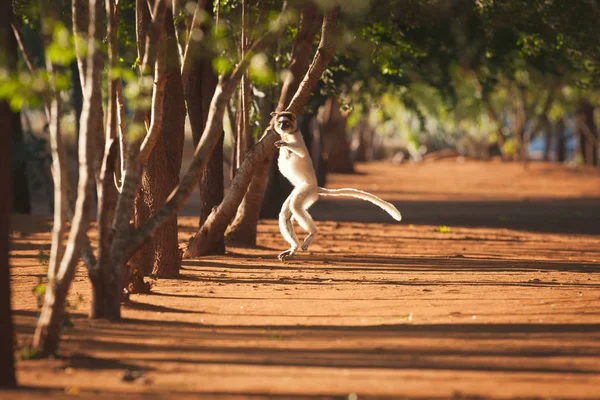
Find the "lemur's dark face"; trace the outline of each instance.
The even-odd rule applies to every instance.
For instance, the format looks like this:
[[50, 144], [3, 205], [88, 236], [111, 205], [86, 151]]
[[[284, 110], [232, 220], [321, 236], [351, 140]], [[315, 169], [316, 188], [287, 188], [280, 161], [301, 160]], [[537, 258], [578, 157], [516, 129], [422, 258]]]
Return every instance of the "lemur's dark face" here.
[[278, 114], [273, 113], [275, 118], [275, 127], [278, 132], [282, 133], [286, 133], [290, 134], [296, 131], [296, 119], [293, 113], [286, 112], [281, 113], [276, 113]]

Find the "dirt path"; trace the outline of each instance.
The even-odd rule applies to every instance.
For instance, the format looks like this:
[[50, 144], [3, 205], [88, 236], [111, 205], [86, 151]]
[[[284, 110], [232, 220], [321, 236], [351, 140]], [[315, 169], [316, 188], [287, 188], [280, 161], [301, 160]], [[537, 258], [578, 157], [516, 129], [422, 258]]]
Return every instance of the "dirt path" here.
[[[359, 165], [360, 174], [332, 176], [330, 187], [353, 186], [368, 190], [394, 202], [405, 216], [402, 224], [395, 224], [382, 212], [368, 203], [349, 201], [321, 201], [313, 210], [322, 231], [309, 252], [283, 264], [274, 258], [285, 247], [274, 220], [260, 224], [259, 249], [231, 248], [227, 256], [185, 261], [181, 279], [156, 281], [151, 295], [135, 295], [124, 309], [124, 321], [116, 324], [86, 319], [90, 293], [84, 269], [80, 266], [72, 292], [73, 304], [79, 294], [82, 302], [71, 314], [75, 326], [66, 330], [59, 359], [19, 361], [17, 377], [26, 390], [0, 393], [0, 398], [33, 399], [77, 393], [82, 397], [128, 398], [313, 398], [319, 395], [334, 399], [386, 397], [391, 398], [600, 398], [600, 172], [533, 163], [526, 171], [521, 166], [492, 163], [444, 161], [417, 166], [384, 164]], [[46, 220], [14, 218], [13, 293], [19, 344], [30, 342], [37, 310], [32, 289], [46, 268], [41, 265], [49, 245], [49, 226]], [[182, 244], [192, 234], [195, 218], [180, 218]], [[130, 383], [121, 379], [124, 369], [143, 372], [142, 377]]]

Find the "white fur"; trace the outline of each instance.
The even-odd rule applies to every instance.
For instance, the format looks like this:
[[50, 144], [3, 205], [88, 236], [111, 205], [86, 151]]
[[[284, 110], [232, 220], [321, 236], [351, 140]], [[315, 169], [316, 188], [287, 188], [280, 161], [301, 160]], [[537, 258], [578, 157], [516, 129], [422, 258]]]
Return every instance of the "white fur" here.
[[[348, 196], [368, 201], [378, 206], [387, 212], [397, 221], [401, 221], [401, 214], [393, 205], [367, 192], [352, 188], [338, 189], [327, 189], [318, 187], [314, 167], [301, 133], [297, 128], [296, 118], [290, 113], [272, 113], [275, 118], [274, 125], [275, 130], [282, 139], [275, 144], [281, 149], [278, 161], [278, 166], [281, 172], [293, 185], [294, 189], [284, 203], [279, 215], [279, 226], [284, 239], [291, 245], [289, 249], [279, 254], [278, 258], [281, 260], [294, 254], [299, 247], [306, 251], [318, 231], [318, 229], [307, 209], [318, 200], [319, 195], [328, 196]], [[294, 218], [301, 227], [309, 233], [301, 245], [294, 231], [293, 224]]]

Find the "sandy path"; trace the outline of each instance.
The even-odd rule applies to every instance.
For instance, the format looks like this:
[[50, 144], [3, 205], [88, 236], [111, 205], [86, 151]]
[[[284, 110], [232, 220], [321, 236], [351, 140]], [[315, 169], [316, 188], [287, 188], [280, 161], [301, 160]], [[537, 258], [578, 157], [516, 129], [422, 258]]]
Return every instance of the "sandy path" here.
[[[385, 164], [359, 165], [360, 175], [332, 177], [330, 187], [355, 186], [392, 200], [406, 217], [402, 224], [393, 224], [382, 211], [366, 203], [350, 201], [321, 201], [313, 210], [322, 232], [310, 251], [289, 262], [279, 263], [274, 256], [285, 247], [274, 220], [260, 224], [259, 249], [231, 248], [227, 256], [185, 261], [181, 279], [156, 281], [152, 295], [132, 295], [133, 302], [124, 308], [124, 321], [116, 324], [86, 319], [90, 291], [84, 269], [80, 266], [72, 293], [84, 299], [72, 313], [75, 326], [66, 330], [59, 359], [21, 361], [18, 365], [18, 378], [26, 391], [0, 393], [0, 398], [48, 398], [78, 392], [82, 397], [133, 398], [218, 398], [250, 397], [311, 398], [320, 395], [330, 398], [406, 397], [411, 398], [600, 398], [600, 184], [600, 172], [535, 164], [526, 171], [519, 165], [445, 161], [418, 166]], [[20, 344], [30, 340], [37, 310], [31, 290], [45, 271], [38, 258], [49, 247], [47, 221], [15, 218], [13, 262], [13, 300]], [[190, 236], [197, 221], [180, 217], [182, 244]], [[143, 371], [143, 376], [132, 383], [120, 380], [124, 369]], [[436, 232], [440, 225], [450, 226], [450, 232]]]

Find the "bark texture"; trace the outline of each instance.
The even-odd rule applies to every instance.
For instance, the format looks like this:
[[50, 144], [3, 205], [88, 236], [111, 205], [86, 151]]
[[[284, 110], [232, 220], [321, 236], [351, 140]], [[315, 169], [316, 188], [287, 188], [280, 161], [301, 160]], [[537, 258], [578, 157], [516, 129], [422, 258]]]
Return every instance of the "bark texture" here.
[[[218, 79], [211, 65], [211, 57], [205, 52], [188, 53], [192, 50], [187, 51], [190, 66], [189, 76], [186, 86], [185, 95], [192, 133], [194, 146], [198, 145], [207, 123], [210, 103], [218, 83]], [[223, 132], [221, 137], [212, 153], [200, 180], [199, 189], [200, 194], [199, 227], [205, 222], [213, 208], [220, 204], [224, 197], [223, 141]], [[224, 238], [220, 237], [215, 251], [219, 254], [225, 253]], [[212, 16], [212, 2], [206, 2], [204, 11]], [[206, 26], [202, 26], [205, 36], [211, 33]]]
[[[0, 338], [0, 388], [16, 388], [16, 382], [14, 362], [14, 351], [13, 347], [14, 337], [11, 309], [9, 250], [9, 229], [11, 206], [11, 156], [12, 138], [14, 126], [13, 114], [7, 101], [0, 101], [0, 187], [4, 188], [4, 192], [0, 199], [0, 324], [2, 331]], [[12, 3], [4, 2], [0, 7], [0, 47], [6, 51], [0, 56], [0, 66], [7, 67], [8, 71], [12, 72], [16, 70], [17, 54], [17, 44], [10, 27], [12, 16]]]
[[[179, 172], [181, 167], [185, 119], [185, 107], [177, 47], [177, 41], [175, 35], [171, 10], [167, 9], [165, 21], [166, 41], [166, 61], [162, 127], [157, 141], [144, 167], [141, 188], [136, 198], [134, 219], [136, 227], [140, 226], [160, 209], [179, 182]], [[181, 258], [178, 242], [177, 218], [172, 216], [138, 252], [139, 265], [133, 267], [141, 269], [146, 275], [151, 273], [159, 277], [176, 277], [179, 273]]]
[[[90, 7], [90, 0], [72, 0], [73, 33], [77, 39], [74, 43], [77, 57], [77, 65], [79, 73], [79, 84], [83, 92], [87, 78], [87, 66], [90, 58], [86, 56], [87, 51], [81, 47], [81, 44], [89, 42]], [[103, 117], [103, 109], [102, 102], [92, 104], [93, 114], [101, 116], [95, 122], [90, 138], [93, 148], [99, 149], [104, 147]], [[96, 183], [100, 185], [99, 173], [103, 159], [103, 153], [96, 151], [91, 154], [92, 169]], [[95, 22], [95, 29], [98, 30], [98, 37], [104, 38], [105, 29], [103, 25], [103, 18]], [[98, 64], [103, 62], [103, 52], [96, 52], [94, 58], [94, 62]], [[81, 130], [81, 115], [79, 113], [77, 135], [78, 141]], [[95, 0], [100, 3], [104, 4], [104, 0]], [[78, 100], [76, 95], [74, 101]]]
[[[210, 107], [206, 126], [189, 168], [178, 187], [169, 197], [166, 203], [159, 211], [140, 227], [134, 230], [128, 225], [132, 215], [134, 197], [141, 180], [140, 139], [135, 135], [131, 135], [130, 141], [127, 145], [126, 163], [121, 195], [118, 200], [113, 224], [115, 235], [111, 248], [111, 264], [115, 271], [122, 271], [125, 264], [147, 239], [151, 237], [157, 229], [175, 215], [183, 206], [201, 177], [208, 160], [221, 137], [223, 128], [222, 123], [225, 109], [243, 73], [247, 69], [250, 62], [250, 57], [244, 57], [230, 74], [223, 76], [216, 88]], [[261, 51], [279, 35], [285, 27], [284, 19], [280, 17], [273, 24], [273, 29], [254, 43], [249, 53]], [[141, 70], [145, 71], [148, 61], [154, 59], [152, 55], [148, 56], [148, 51], [156, 53], [155, 47], [148, 43], [160, 36], [160, 32], [155, 32], [147, 37], [146, 53], [142, 61]], [[157, 1], [153, 15], [153, 27], [161, 26], [158, 22], [164, 13], [160, 8], [161, 1]], [[139, 110], [134, 117], [134, 123], [139, 123], [143, 121], [144, 110]], [[121, 290], [121, 286], [117, 285], [112, 289], [113, 293]], [[151, 125], [151, 132], [155, 122], [154, 117], [159, 115], [154, 113]], [[111, 318], [119, 319], [120, 311]], [[155, 106], [152, 111], [158, 111]], [[153, 31], [152, 26], [148, 33]]]
[[[245, 195], [229, 228], [227, 234], [228, 239], [234, 242], [251, 246], [256, 245], [256, 232], [268, 182], [271, 187], [271, 192], [281, 193], [285, 198], [291, 189], [291, 185], [279, 173], [277, 167], [273, 164], [273, 160], [278, 153], [274, 146], [272, 149], [268, 149], [265, 159], [258, 162], [254, 170], [254, 174]], [[303, 8], [300, 19], [298, 33], [295, 39], [292, 51], [292, 60], [289, 67], [289, 73], [283, 84], [276, 111], [282, 111], [289, 104], [299, 85], [308, 65], [313, 42], [320, 24], [320, 19], [315, 5], [311, 3]], [[275, 205], [277, 214], [281, 205]], [[275, 179], [268, 180], [269, 175]]]
[[[90, 0], [90, 10], [87, 70], [84, 87], [84, 103], [81, 120], [82, 131], [79, 136], [79, 178], [75, 210], [71, 225], [68, 242], [58, 270], [49, 273], [49, 280], [46, 291], [44, 303], [34, 336], [33, 346], [43, 355], [49, 355], [56, 352], [62, 328], [66, 296], [75, 273], [75, 267], [80, 257], [82, 248], [85, 242], [90, 220], [90, 197], [94, 176], [92, 166], [92, 156], [95, 146], [92, 138], [101, 135], [94, 130], [101, 125], [102, 116], [98, 111], [97, 103], [101, 103], [101, 87], [100, 83], [103, 60], [98, 54], [97, 44], [101, 41], [101, 25], [103, 8], [101, 0]], [[52, 115], [58, 125], [59, 114]], [[52, 70], [51, 64], [48, 60], [47, 68]], [[59, 97], [57, 92], [54, 97]], [[49, 11], [50, 5], [46, 5]]]
[[[273, 152], [275, 142], [278, 136], [274, 131], [269, 129], [259, 142], [250, 150], [232, 182], [229, 192], [219, 207], [213, 211], [207, 221], [190, 241], [184, 257], [195, 257], [210, 254], [214, 248], [214, 238], [222, 234], [234, 216], [247, 190], [255, 171], [254, 166], [264, 162], [268, 155]], [[303, 109], [322, 74], [333, 56], [335, 48], [333, 33], [337, 20], [338, 9], [336, 7], [324, 17], [322, 26], [321, 41], [310, 66], [286, 110], [299, 115]]]
[[105, 138], [106, 144], [103, 156], [103, 161], [99, 177], [100, 184], [98, 188], [98, 262], [91, 267], [89, 274], [92, 286], [92, 299], [90, 311], [90, 318], [107, 318], [115, 312], [111, 308], [114, 303], [109, 299], [116, 294], [112, 294], [107, 290], [115, 283], [116, 279], [110, 265], [110, 247], [112, 242], [113, 232], [111, 228], [111, 223], [113, 219], [118, 195], [113, 176], [121, 168], [118, 162], [119, 144], [117, 136], [119, 114], [117, 97], [120, 89], [120, 78], [114, 76], [112, 70], [118, 65], [118, 42], [117, 38], [118, 20], [120, 2], [116, 5], [115, 0], [106, 0], [108, 51], [109, 77], [108, 98]]
[[[143, 52], [140, 56], [140, 70], [141, 76], [140, 83], [148, 76], [150, 70], [154, 69], [154, 84], [150, 93], [146, 92], [140, 94], [145, 97], [152, 95], [151, 109], [142, 106], [137, 108], [131, 125], [123, 143], [125, 150], [125, 165], [122, 178], [121, 191], [117, 201], [112, 227], [114, 234], [110, 250], [110, 262], [115, 279], [114, 285], [110, 290], [113, 294], [112, 299], [113, 303], [110, 308], [115, 313], [110, 315], [110, 319], [120, 319], [120, 302], [123, 286], [122, 275], [127, 271], [125, 265], [134, 253], [132, 243], [132, 228], [129, 222], [133, 219], [134, 202], [141, 183], [143, 166], [158, 140], [162, 131], [163, 105], [166, 80], [165, 75], [165, 28], [166, 0], [156, 0], [153, 7], [152, 18], [145, 35], [140, 35], [140, 30], [138, 25], [138, 49]], [[139, 11], [144, 9], [146, 3], [140, 0], [137, 4], [136, 12], [139, 21]], [[149, 235], [135, 246], [136, 251], [151, 236]], [[145, 137], [148, 111], [150, 111], [150, 122]]]
[[[141, 144], [137, 138], [129, 143], [129, 136], [124, 144], [127, 149], [126, 156], [126, 170], [124, 177], [123, 191], [118, 200], [116, 213], [115, 217], [121, 228], [127, 230], [125, 216], [120, 216], [121, 212], [125, 212], [128, 217], [131, 212], [129, 200], [133, 197], [133, 226], [139, 226], [152, 215], [152, 210], [159, 207], [158, 201], [163, 195], [160, 191], [156, 193], [151, 192], [155, 187], [158, 178], [155, 167], [165, 162], [164, 151], [153, 152], [154, 148], [162, 146], [161, 139], [164, 111], [164, 100], [166, 84], [166, 11], [165, 0], [150, 2], [140, 0], [136, 1], [136, 20], [138, 57], [142, 62], [140, 66], [140, 73], [143, 77], [151, 68], [154, 72], [154, 84], [150, 93], [144, 94], [152, 98], [150, 110], [142, 108], [136, 110], [133, 127], [146, 134]], [[126, 294], [147, 292], [149, 287], [144, 281], [144, 276], [150, 274], [154, 266], [155, 246], [153, 241], [149, 240], [132, 259], [126, 268], [114, 274], [123, 276], [123, 289]], [[128, 234], [126, 230], [118, 235], [117, 243], [126, 240]], [[154, 18], [152, 18], [149, 7], [154, 4]], [[126, 178], [131, 178], [134, 174], [134, 180]], [[116, 251], [113, 247], [112, 254]]]
[[[272, 29], [259, 39], [253, 43], [246, 57], [242, 59], [230, 74], [222, 77], [213, 95], [205, 128], [189, 168], [177, 189], [172, 193], [164, 207], [147, 222], [129, 237], [127, 245], [122, 247], [128, 251], [123, 255], [121, 260], [115, 258], [116, 261], [121, 263], [141, 246], [145, 240], [153, 234], [157, 228], [169, 218], [180, 210], [192, 192], [194, 187], [199, 180], [214, 149], [221, 138], [223, 127], [223, 116], [228, 103], [238, 83], [251, 60], [250, 55], [263, 50], [285, 29], [284, 19], [280, 16], [272, 25]], [[275, 145], [273, 139], [271, 146]], [[248, 177], [246, 185], [250, 182]]]

